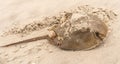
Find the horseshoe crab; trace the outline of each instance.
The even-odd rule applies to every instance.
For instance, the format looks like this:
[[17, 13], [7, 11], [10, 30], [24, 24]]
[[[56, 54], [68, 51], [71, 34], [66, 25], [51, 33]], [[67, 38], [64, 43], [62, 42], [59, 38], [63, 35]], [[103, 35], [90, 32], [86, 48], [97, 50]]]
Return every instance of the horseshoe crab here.
[[[0, 46], [7, 46], [18, 43], [29, 42], [38, 40], [43, 39], [47, 39], [51, 42], [50, 43], [62, 49], [67, 50], [88, 50], [94, 48], [99, 45], [100, 45], [104, 38], [105, 38], [108, 31], [108, 28], [104, 22], [100, 20], [97, 16], [93, 15], [84, 16], [80, 17], [82, 16], [77, 16], [77, 18], [74, 18], [74, 13], [67, 13], [63, 16], [65, 16], [63, 20], [62, 18], [62, 21], [57, 23], [53, 23], [52, 25], [45, 29], [39, 31], [35, 31], [28, 35], [23, 37], [21, 37], [17, 35], [9, 35], [4, 37], [0, 37], [0, 41], [2, 41], [2, 43], [0, 43]], [[76, 14], [79, 15], [81, 14]]]

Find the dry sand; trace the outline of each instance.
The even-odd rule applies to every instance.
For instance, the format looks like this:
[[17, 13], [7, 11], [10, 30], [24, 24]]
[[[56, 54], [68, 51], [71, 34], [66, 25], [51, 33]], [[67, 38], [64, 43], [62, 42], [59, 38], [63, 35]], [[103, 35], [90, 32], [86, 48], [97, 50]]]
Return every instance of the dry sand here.
[[[106, 0], [66, 0], [51, 0], [53, 1], [47, 0], [8, 0], [0, 0], [0, 34], [2, 34], [3, 30], [5, 30], [7, 26], [7, 28], [14, 23], [14, 24], [18, 23], [21, 25], [29, 24], [31, 22], [35, 20], [40, 20], [41, 17], [50, 16], [54, 15], [61, 11], [76, 7], [76, 6], [81, 5], [88, 5], [99, 8], [104, 8], [112, 10], [117, 13], [118, 16], [116, 20], [111, 26], [111, 32], [110, 32], [105, 40], [105, 43], [99, 47], [95, 49], [88, 51], [67, 51], [61, 50], [56, 47], [49, 44], [47, 40], [43, 40], [32, 42], [26, 43], [22, 43], [20, 44], [7, 47], [0, 47], [0, 63], [3, 64], [43, 64], [120, 64], [120, 57], [119, 53], [120, 53], [119, 49], [120, 47], [119, 42], [120, 36], [120, 24], [119, 20], [120, 16], [119, 17], [120, 11], [119, 7], [120, 5], [120, 1], [118, 0], [112, 0], [114, 1]], [[0, 42], [2, 42], [1, 40]]]

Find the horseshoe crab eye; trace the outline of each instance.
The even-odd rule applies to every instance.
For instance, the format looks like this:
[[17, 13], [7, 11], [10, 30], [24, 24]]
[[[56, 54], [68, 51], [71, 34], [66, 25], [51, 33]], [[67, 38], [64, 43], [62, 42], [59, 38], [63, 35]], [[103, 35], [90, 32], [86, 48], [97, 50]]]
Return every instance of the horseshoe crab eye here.
[[99, 36], [99, 33], [97, 32], [95, 32], [96, 36]]
[[99, 37], [103, 40], [105, 37], [105, 35], [101, 34], [99, 34]]
[[101, 40], [103, 40], [105, 36], [105, 35], [98, 33], [100, 32], [95, 32], [96, 36]]

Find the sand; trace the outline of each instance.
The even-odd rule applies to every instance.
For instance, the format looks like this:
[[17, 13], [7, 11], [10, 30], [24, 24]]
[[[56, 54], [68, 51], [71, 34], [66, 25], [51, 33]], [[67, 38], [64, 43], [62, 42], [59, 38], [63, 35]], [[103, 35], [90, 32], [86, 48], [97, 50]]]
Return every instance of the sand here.
[[[103, 45], [101, 45], [101, 46], [89, 51], [65, 51], [58, 48], [49, 44], [47, 40], [43, 40], [32, 42], [26, 43], [22, 43], [20, 44], [7, 47], [0, 47], [0, 63], [3, 64], [43, 64], [120, 64], [120, 57], [119, 53], [120, 53], [119, 49], [120, 45], [119, 46], [120, 33], [119, 29], [120, 25], [119, 18], [119, 10], [120, 12], [119, 5], [120, 4], [119, 0], [109, 1], [111, 0], [91, 0], [93, 1], [87, 0], [51, 0], [53, 1], [45, 0], [40, 0], [42, 1], [35, 0], [31, 0], [27, 1], [23, 0], [13, 0], [9, 1], [5, 0], [1, 0], [0, 3], [0, 16], [1, 14], [0, 23], [0, 34], [2, 34], [4, 30], [8, 29], [11, 25], [19, 23], [21, 25], [19, 26], [25, 25], [37, 20], [39, 21], [41, 17], [42, 18], [48, 16], [52, 16], [64, 10], [71, 9], [79, 5], [89, 5], [94, 7], [101, 8], [109, 9], [117, 13], [118, 17], [117, 17], [115, 22], [112, 23], [111, 28], [111, 32], [110, 32], [105, 40]], [[2, 42], [1, 40], [0, 42]]]

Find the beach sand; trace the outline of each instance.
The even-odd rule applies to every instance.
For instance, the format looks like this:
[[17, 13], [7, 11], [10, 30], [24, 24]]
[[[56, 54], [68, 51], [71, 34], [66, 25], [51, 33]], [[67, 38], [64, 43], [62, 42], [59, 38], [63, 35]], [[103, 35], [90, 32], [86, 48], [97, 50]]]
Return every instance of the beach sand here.
[[[58, 13], [65, 10], [74, 8], [75, 7], [83, 5], [89, 5], [93, 7], [100, 8], [109, 9], [115, 12], [118, 16], [117, 15], [116, 21], [111, 24], [111, 31], [108, 35], [104, 41], [104, 45], [103, 43], [101, 46], [91, 50], [87, 51], [68, 51], [62, 50], [54, 46], [49, 44], [47, 40], [42, 40], [26, 43], [22, 43], [17, 45], [13, 45], [8, 47], [0, 47], [0, 64], [40, 64], [120, 64], [120, 49], [119, 51], [120, 45], [119, 46], [120, 32], [120, 18], [119, 13], [120, 15], [120, 10], [119, 5], [120, 7], [120, 1], [118, 0], [0, 0], [0, 34], [2, 34], [4, 30], [5, 30], [11, 27], [8, 27], [14, 24], [20, 24], [20, 26], [28, 24], [34, 21], [34, 20], [38, 20], [38, 21], [42, 18], [48, 16], [53, 16]], [[2, 42], [1, 40], [0, 42]]]

